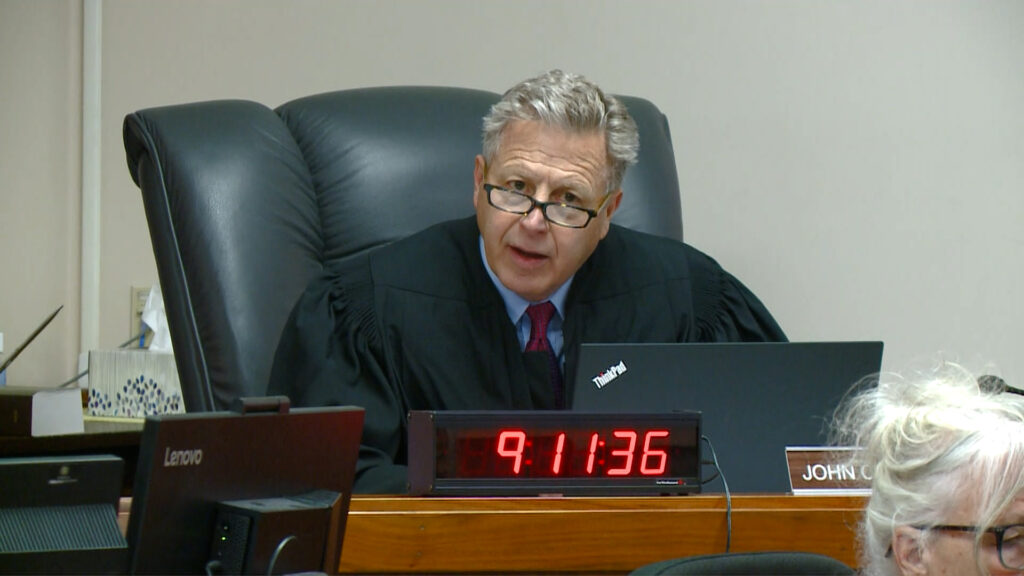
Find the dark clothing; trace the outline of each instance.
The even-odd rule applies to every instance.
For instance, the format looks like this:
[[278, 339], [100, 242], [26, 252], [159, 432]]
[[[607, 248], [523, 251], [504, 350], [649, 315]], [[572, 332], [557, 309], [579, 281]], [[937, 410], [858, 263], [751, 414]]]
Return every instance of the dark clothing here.
[[[543, 354], [521, 351], [511, 319], [481, 260], [477, 223], [473, 217], [437, 225], [406, 239], [374, 251], [344, 273], [315, 280], [299, 300], [282, 335], [271, 379], [271, 392], [287, 394], [296, 405], [352, 404], [366, 408], [366, 417], [356, 483], [358, 492], [397, 493], [406, 492], [406, 412], [413, 409], [551, 409], [556, 404]], [[614, 226], [574, 277], [566, 304], [563, 328], [567, 392], [571, 394], [579, 342], [682, 342], [786, 340], [783, 332], [757, 298], [712, 259], [686, 244]]]

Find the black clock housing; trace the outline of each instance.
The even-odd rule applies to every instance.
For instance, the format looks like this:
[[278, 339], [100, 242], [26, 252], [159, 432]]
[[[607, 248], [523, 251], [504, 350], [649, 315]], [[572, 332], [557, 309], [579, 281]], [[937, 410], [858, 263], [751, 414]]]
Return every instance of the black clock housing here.
[[554, 411], [411, 411], [409, 415], [409, 492], [414, 495], [492, 496], [509, 495], [650, 495], [695, 493], [700, 491], [701, 451], [701, 414], [696, 412], [625, 414]]

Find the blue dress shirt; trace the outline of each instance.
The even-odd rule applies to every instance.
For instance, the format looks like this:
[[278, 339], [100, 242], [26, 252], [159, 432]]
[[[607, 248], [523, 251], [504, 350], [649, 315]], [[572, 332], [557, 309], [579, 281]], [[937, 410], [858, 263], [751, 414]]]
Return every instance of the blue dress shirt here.
[[[480, 253], [483, 264], [493, 283], [501, 295], [510, 319], [515, 326], [520, 345], [520, 350], [524, 350], [530, 336], [531, 322], [526, 312], [528, 305], [536, 303], [526, 300], [503, 285], [488, 264], [482, 236], [479, 241]], [[555, 307], [556, 311], [548, 324], [547, 337], [550, 345], [559, 362], [564, 366], [563, 343], [563, 330], [562, 330], [566, 299], [573, 277], [571, 277], [555, 291], [549, 299]]]

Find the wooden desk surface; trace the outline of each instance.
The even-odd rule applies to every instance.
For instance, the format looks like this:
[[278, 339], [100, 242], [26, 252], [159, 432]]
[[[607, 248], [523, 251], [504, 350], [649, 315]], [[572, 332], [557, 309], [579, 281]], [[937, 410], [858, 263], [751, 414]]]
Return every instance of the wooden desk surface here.
[[0, 436], [0, 457], [99, 454], [112, 454], [125, 460], [122, 494], [126, 496], [130, 494], [133, 486], [143, 425], [142, 421], [126, 421], [122, 420], [86, 417], [85, 424], [85, 433], [42, 437], [20, 436]]
[[[355, 496], [352, 500], [339, 570], [343, 573], [529, 573], [624, 574], [643, 564], [676, 557], [722, 552], [726, 549], [726, 499], [720, 494], [650, 498], [431, 498]], [[732, 502], [732, 528], [731, 551], [796, 550], [818, 552], [857, 567], [855, 531], [865, 499], [858, 496], [733, 495]]]
[[[548, 498], [422, 498], [402, 496], [358, 496], [352, 497], [339, 572], [368, 574], [433, 573], [625, 574], [643, 564], [676, 557], [723, 552], [726, 548], [726, 499], [721, 493], [678, 497]], [[792, 495], [742, 495], [732, 497], [732, 526], [731, 551], [796, 550], [819, 552], [857, 568], [855, 532], [865, 500], [864, 496]], [[81, 449], [109, 451], [137, 447], [141, 426], [133, 430], [104, 430], [99, 434], [86, 434]], [[0, 439], [0, 453], [66, 451], [68, 436], [57, 439]], [[124, 498], [119, 520], [126, 528], [130, 501]]]
[[[642, 565], [671, 558], [726, 551], [725, 497], [721, 495], [653, 498], [433, 498], [354, 496], [351, 502], [339, 572], [365, 574], [487, 574], [625, 574]], [[796, 550], [822, 553], [857, 568], [855, 533], [865, 498], [853, 496], [738, 495], [733, 497], [731, 551]], [[123, 532], [127, 527], [131, 499], [123, 498], [119, 518]]]
[[38, 437], [26, 436], [0, 436], [0, 456], [16, 456], [58, 454], [103, 453], [114, 451], [138, 451], [143, 425], [142, 420], [134, 421], [88, 417], [85, 420], [85, 433]]

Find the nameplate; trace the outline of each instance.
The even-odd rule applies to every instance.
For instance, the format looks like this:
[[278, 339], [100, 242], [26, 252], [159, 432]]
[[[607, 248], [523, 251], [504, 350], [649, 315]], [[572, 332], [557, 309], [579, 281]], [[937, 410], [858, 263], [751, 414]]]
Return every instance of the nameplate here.
[[852, 462], [856, 448], [832, 447], [786, 447], [786, 453], [791, 489], [794, 494], [842, 494], [869, 495], [871, 482], [870, 471], [859, 465]]

